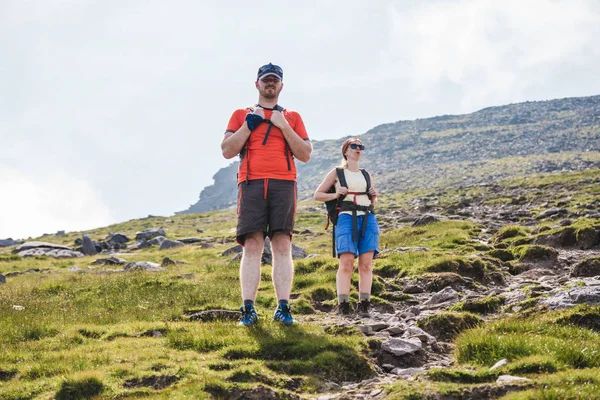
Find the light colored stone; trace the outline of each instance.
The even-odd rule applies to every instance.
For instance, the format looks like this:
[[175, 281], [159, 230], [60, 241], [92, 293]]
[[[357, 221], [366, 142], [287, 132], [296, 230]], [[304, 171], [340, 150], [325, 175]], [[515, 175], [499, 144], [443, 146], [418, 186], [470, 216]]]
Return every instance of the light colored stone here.
[[490, 371], [494, 370], [503, 366], [507, 364], [509, 362], [505, 359], [502, 359], [497, 362], [491, 367], [490, 366]]
[[519, 377], [508, 375], [500, 375], [496, 381], [497, 384], [507, 383], [522, 382], [529, 382], [533, 380], [527, 378]]
[[381, 349], [396, 356], [401, 356], [406, 354], [410, 354], [414, 353], [418, 351], [422, 348], [422, 344], [421, 340], [417, 339], [406, 339], [394, 337], [382, 343]]

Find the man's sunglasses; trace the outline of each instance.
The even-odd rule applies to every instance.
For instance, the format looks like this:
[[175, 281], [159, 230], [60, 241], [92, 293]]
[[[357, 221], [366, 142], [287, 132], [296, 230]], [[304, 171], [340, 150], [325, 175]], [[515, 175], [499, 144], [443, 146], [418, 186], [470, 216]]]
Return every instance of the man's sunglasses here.
[[361, 151], [365, 150], [365, 146], [361, 144], [353, 143], [351, 143], [350, 146], [352, 149], [360, 149]]
[[268, 72], [274, 72], [280, 75], [283, 75], [283, 71], [281, 67], [270, 63], [259, 68], [258, 75], [261, 75]]

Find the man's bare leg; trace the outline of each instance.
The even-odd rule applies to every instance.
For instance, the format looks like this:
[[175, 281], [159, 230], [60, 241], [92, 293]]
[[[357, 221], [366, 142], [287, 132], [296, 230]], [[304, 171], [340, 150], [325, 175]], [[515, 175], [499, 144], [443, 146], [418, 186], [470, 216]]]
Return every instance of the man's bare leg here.
[[262, 232], [256, 232], [254, 233], [247, 234], [245, 239], [242, 258], [240, 265], [240, 277], [242, 296], [242, 301], [250, 300], [254, 301], [256, 298], [257, 292], [261, 277], [261, 259], [264, 246], [264, 236]]
[[289, 233], [280, 232], [276, 232], [273, 236], [271, 243], [273, 259], [272, 278], [275, 289], [277, 300], [289, 300], [293, 281], [294, 271], [291, 250], [291, 239]]

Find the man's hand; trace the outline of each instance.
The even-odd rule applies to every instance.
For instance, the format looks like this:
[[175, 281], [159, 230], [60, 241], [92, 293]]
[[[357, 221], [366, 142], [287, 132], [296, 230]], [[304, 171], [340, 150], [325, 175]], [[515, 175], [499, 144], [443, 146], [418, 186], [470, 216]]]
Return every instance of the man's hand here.
[[262, 107], [259, 106], [254, 109], [253, 114], [257, 115], [264, 119], [265, 117], [264, 111]]
[[288, 122], [280, 111], [274, 110], [272, 113], [270, 121], [278, 128], [282, 130], [288, 126], [290, 126]]

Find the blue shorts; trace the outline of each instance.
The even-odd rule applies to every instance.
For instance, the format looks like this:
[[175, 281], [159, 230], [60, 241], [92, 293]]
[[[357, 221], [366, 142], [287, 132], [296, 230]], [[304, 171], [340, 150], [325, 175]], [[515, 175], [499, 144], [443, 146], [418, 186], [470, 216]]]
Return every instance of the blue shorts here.
[[374, 214], [370, 214], [367, 223], [366, 231], [364, 236], [360, 237], [364, 216], [365, 215], [357, 216], [358, 242], [353, 242], [352, 219], [352, 215], [346, 214], [340, 214], [338, 218], [338, 222], [335, 229], [335, 235], [336, 249], [338, 257], [345, 252], [351, 252], [357, 257], [362, 254], [370, 251], [374, 251], [374, 256], [379, 253], [379, 242], [380, 230], [376, 218]]

